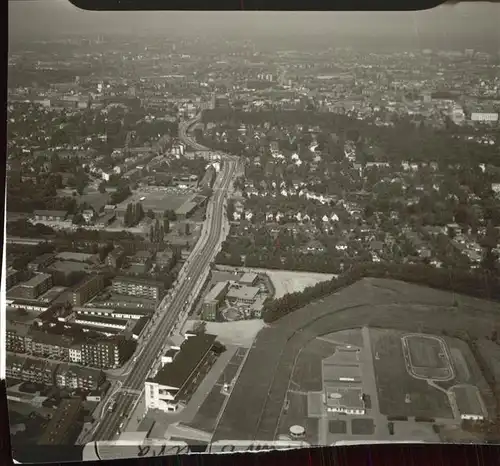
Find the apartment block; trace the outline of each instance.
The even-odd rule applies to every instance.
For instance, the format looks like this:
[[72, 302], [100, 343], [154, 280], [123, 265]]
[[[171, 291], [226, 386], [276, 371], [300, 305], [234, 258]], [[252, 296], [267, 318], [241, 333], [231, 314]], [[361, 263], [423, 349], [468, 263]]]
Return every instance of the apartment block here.
[[104, 289], [104, 279], [103, 275], [96, 274], [87, 277], [74, 288], [72, 294], [72, 302], [74, 306], [81, 306], [91, 299], [101, 291]]
[[136, 279], [127, 277], [118, 277], [113, 280], [112, 285], [113, 293], [136, 296], [154, 300], [157, 301], [161, 298], [164, 288], [163, 283], [154, 281]]

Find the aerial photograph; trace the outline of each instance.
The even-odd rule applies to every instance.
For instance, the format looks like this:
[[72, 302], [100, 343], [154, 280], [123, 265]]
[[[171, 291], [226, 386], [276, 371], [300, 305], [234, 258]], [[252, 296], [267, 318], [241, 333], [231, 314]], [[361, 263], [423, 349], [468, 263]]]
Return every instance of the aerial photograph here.
[[485, 3], [447, 5], [421, 12], [101, 12], [80, 10], [67, 0], [9, 1], [6, 205], [6, 326], [5, 371], [13, 458], [21, 462], [58, 462], [198, 453], [222, 453], [378, 443], [500, 443], [500, 5]]

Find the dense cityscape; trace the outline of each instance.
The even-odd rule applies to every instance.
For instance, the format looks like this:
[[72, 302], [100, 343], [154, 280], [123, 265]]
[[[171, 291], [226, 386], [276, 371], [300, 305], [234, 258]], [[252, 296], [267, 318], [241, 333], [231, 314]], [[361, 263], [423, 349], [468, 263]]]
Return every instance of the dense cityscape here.
[[[125, 440], [137, 446], [149, 439], [162, 439], [161, 453], [184, 451], [186, 445], [225, 451], [250, 449], [262, 442], [269, 448], [375, 442], [497, 442], [500, 437], [500, 346], [498, 317], [500, 294], [500, 51], [465, 48], [371, 51], [325, 42], [301, 48], [261, 47], [250, 39], [140, 37], [102, 34], [16, 42], [9, 51], [6, 275], [6, 367], [12, 446], [17, 455], [28, 446], [80, 445], [88, 459], [96, 459], [85, 445]], [[122, 446], [101, 455], [138, 456], [134, 446], [126, 454]]]

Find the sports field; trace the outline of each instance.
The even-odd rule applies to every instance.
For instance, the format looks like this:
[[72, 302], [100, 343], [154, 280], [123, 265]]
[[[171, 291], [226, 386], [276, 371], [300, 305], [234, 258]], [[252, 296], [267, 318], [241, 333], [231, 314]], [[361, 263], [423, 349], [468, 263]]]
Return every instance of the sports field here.
[[374, 359], [374, 364], [380, 410], [382, 414], [393, 416], [415, 416], [441, 418], [453, 418], [453, 413], [446, 394], [430, 386], [426, 380], [415, 378], [408, 372], [401, 341], [404, 334], [398, 331], [375, 329], [371, 329], [370, 334]]
[[[401, 335], [418, 331], [424, 325], [427, 333], [440, 334], [445, 328], [449, 333], [467, 328], [471, 337], [480, 338], [491, 334], [492, 324], [498, 320], [498, 303], [460, 296], [461, 308], [453, 307], [453, 294], [393, 280], [379, 279], [364, 279], [320, 301], [314, 302], [261, 330], [256, 339], [228, 402], [213, 440], [235, 439], [250, 440], [271, 440], [276, 429], [292, 372], [293, 363], [302, 348], [319, 336], [363, 326], [392, 329], [388, 334], [374, 335], [372, 343], [381, 410], [386, 414], [415, 416], [452, 417], [451, 409], [445, 394], [429, 387], [426, 381], [416, 379], [407, 374], [401, 343]], [[379, 360], [374, 357], [378, 350]], [[406, 402], [408, 392], [410, 403]]]
[[129, 203], [141, 203], [145, 212], [152, 210], [155, 212], [162, 212], [166, 210], [176, 210], [189, 199], [194, 195], [192, 193], [172, 192], [154, 191], [150, 192], [136, 191], [127, 199], [117, 206], [117, 210], [125, 210]]
[[415, 377], [420, 378], [424, 378], [439, 381], [444, 381], [454, 379], [454, 373], [450, 355], [446, 343], [443, 339], [436, 336], [424, 335], [413, 335], [406, 335], [402, 337], [402, 345], [408, 371]]

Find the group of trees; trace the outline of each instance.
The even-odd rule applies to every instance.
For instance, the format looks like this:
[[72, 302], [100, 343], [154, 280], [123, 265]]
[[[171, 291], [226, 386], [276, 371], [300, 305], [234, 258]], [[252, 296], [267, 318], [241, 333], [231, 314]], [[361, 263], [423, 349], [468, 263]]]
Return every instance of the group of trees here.
[[171, 209], [168, 209], [164, 211], [164, 216], [163, 214], [164, 219], [166, 219], [171, 222], [174, 221], [176, 221], [177, 217], [175, 211]]
[[120, 203], [127, 199], [131, 194], [131, 192], [130, 187], [126, 184], [121, 184], [117, 187], [116, 191], [112, 192], [110, 198], [110, 203], [115, 205]]
[[124, 217], [124, 225], [127, 227], [131, 227], [136, 225], [143, 219], [145, 214], [142, 204], [139, 202], [137, 203], [129, 203], [127, 206]]
[[168, 227], [168, 220], [164, 218], [164, 222], [162, 225], [159, 220], [160, 219], [156, 219], [154, 223], [150, 226], [149, 237], [151, 243], [161, 244], [163, 242], [165, 234], [169, 232], [165, 230], [165, 223], [166, 223]]
[[376, 263], [364, 263], [353, 267], [347, 272], [329, 281], [319, 283], [300, 292], [288, 294], [278, 299], [266, 302], [265, 306], [264, 321], [272, 322], [308, 304], [313, 301], [324, 297], [354, 283], [364, 277], [383, 278], [393, 279], [476, 297], [500, 301], [500, 282], [499, 278], [487, 272], [472, 272], [464, 270], [446, 269], [439, 269], [428, 265]]

